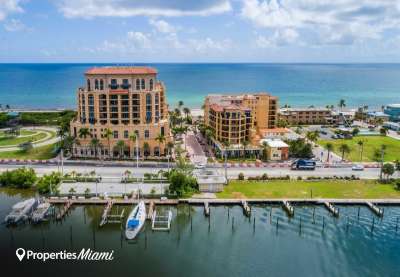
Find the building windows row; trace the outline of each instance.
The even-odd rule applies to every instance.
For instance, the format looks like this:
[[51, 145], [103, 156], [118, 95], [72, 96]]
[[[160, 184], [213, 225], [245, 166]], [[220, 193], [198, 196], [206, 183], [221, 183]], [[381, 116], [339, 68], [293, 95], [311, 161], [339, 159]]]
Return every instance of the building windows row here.
[[[124, 130], [123, 133], [123, 138], [125, 139], [129, 139], [130, 137], [129, 131], [128, 130]], [[145, 130], [144, 133], [144, 137], [145, 139], [149, 139], [150, 137], [150, 132], [149, 130]], [[114, 130], [113, 133], [113, 138], [115, 139], [119, 139], [119, 132], [116, 130]], [[138, 140], [140, 137], [140, 135], [138, 130], [135, 130], [134, 132]], [[164, 135], [164, 127], [161, 127], [161, 134]], [[102, 138], [104, 138], [104, 135], [102, 135]]]
[[[114, 90], [119, 88], [124, 89], [129, 89], [131, 86], [130, 82], [129, 84], [129, 79], [122, 79], [122, 83], [120, 84], [119, 85], [117, 79], [111, 79], [110, 83], [109, 88]], [[146, 80], [144, 79], [136, 79], [136, 90], [145, 90], [146, 88]], [[104, 90], [104, 80], [102, 79], [95, 79], [94, 82], [94, 90]], [[149, 83], [149, 89], [151, 92], [154, 88], [154, 80], [150, 78]], [[89, 79], [87, 79], [87, 90], [90, 91], [92, 90], [91, 82], [93, 82]]]

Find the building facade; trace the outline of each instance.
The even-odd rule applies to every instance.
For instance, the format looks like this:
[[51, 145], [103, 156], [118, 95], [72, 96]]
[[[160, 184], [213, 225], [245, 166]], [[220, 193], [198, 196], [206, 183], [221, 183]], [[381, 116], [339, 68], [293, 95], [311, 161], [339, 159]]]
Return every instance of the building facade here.
[[[90, 69], [85, 74], [85, 80], [86, 86], [78, 89], [77, 94], [77, 118], [70, 123], [71, 135], [77, 138], [78, 142], [73, 148], [73, 156], [82, 157], [115, 157], [124, 158], [136, 156], [136, 143], [132, 139], [133, 133], [137, 138], [138, 152], [140, 157], [166, 155], [166, 143], [171, 140], [168, 119], [168, 109], [164, 84], [157, 80], [157, 72], [154, 68], [146, 67], [99, 67]], [[161, 143], [155, 139], [161, 135], [165, 137], [165, 142]], [[93, 139], [98, 139], [98, 145], [94, 146]]]
[[260, 141], [261, 146], [262, 145], [266, 144], [266, 149], [267, 159], [273, 161], [287, 160], [289, 157], [289, 147], [286, 143], [279, 139], [264, 139]]
[[290, 125], [313, 124], [334, 124], [334, 118], [330, 109], [324, 108], [281, 108], [279, 114], [279, 119], [285, 121]]
[[218, 149], [223, 149], [223, 144], [228, 143], [230, 148], [234, 151], [235, 147], [239, 150], [244, 141], [248, 142], [248, 147], [249, 151], [259, 151], [259, 145], [260, 135], [264, 130], [268, 130], [276, 128], [277, 120], [278, 98], [265, 93], [257, 93], [255, 94], [229, 95], [210, 95], [206, 97], [204, 108], [204, 119], [205, 125], [209, 127], [213, 132], [215, 145]]
[[399, 122], [400, 120], [400, 104], [389, 104], [391, 105], [387, 105], [384, 109], [384, 113], [388, 115], [389, 115], [389, 119], [390, 121]]

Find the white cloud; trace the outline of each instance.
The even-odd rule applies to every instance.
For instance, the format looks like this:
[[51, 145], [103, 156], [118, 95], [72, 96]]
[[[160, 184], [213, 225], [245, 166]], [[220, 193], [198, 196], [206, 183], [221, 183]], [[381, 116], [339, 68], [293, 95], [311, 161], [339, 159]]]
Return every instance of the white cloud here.
[[346, 44], [367, 39], [379, 39], [385, 31], [392, 28], [397, 29], [400, 23], [400, 6], [398, 0], [334, 0], [242, 0], [241, 16], [253, 23], [257, 27], [273, 29], [286, 29], [301, 30], [306, 32], [313, 33], [320, 38], [316, 41], [320, 43]]
[[148, 37], [148, 36], [141, 32], [133, 32], [131, 31], [127, 33], [128, 42], [133, 44], [135, 48], [142, 49], [146, 49], [151, 48], [151, 43], [149, 38]]
[[298, 39], [299, 35], [298, 32], [293, 29], [288, 28], [284, 28], [286, 29], [276, 30], [273, 34], [273, 35], [268, 37], [266, 36], [258, 35], [256, 41], [256, 45], [261, 48], [265, 48], [279, 46], [283, 46], [294, 43]]
[[20, 20], [16, 19], [12, 19], [4, 23], [4, 27], [6, 31], [11, 32], [21, 31], [27, 29], [27, 28]]
[[190, 48], [197, 52], [204, 52], [216, 50], [220, 52], [223, 51], [227, 50], [232, 47], [232, 43], [230, 39], [225, 39], [221, 41], [217, 41], [208, 37], [204, 39], [193, 39], [189, 40], [189, 44]]
[[0, 21], [4, 20], [9, 14], [14, 13], [20, 13], [24, 11], [20, 5], [21, 0], [0, 0]]
[[158, 20], [150, 19], [149, 22], [149, 24], [156, 28], [157, 31], [161, 33], [175, 33], [177, 30], [178, 29], [167, 22], [163, 20]]
[[198, 1], [178, 0], [172, 1], [168, 0], [164, 1], [156, 0], [99, 0], [61, 0], [58, 5], [59, 9], [65, 16], [70, 18], [77, 17], [89, 18], [101, 16], [102, 17], [119, 17], [142, 16], [205, 16], [223, 13], [231, 10], [232, 8], [229, 0], [206, 0]]
[[137, 56], [143, 57], [166, 56], [170, 57], [171, 55], [182, 56], [189, 56], [195, 54], [225, 54], [225, 50], [232, 49], [232, 42], [228, 39], [217, 40], [210, 38], [180, 39], [177, 33], [170, 33], [163, 35], [164, 34], [154, 33], [147, 34], [137, 31], [129, 31], [125, 37], [111, 41], [107, 40], [103, 41], [99, 46], [91, 48], [86, 47], [80, 48], [80, 51], [92, 54], [99, 54], [104, 53], [130, 57]]

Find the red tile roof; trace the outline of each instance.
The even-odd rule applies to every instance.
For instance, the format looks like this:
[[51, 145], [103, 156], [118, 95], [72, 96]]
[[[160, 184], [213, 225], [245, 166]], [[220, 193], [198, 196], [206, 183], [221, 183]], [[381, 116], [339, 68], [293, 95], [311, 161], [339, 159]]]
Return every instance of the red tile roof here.
[[88, 70], [87, 70], [85, 74], [111, 74], [122, 75], [141, 74], [157, 74], [157, 70], [153, 68], [149, 67], [142, 67], [132, 66], [130, 67], [95, 67]]

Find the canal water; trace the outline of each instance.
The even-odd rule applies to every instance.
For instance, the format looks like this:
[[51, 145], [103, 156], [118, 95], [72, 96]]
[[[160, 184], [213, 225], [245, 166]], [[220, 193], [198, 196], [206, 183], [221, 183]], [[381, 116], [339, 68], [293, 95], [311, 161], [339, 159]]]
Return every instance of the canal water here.
[[[289, 219], [280, 206], [263, 205], [253, 206], [250, 218], [244, 216], [240, 206], [211, 206], [211, 218], [204, 217], [202, 206], [181, 205], [177, 207], [157, 207], [165, 210], [172, 209], [173, 219], [170, 232], [153, 232], [149, 221], [136, 241], [128, 242], [121, 235], [121, 225], [108, 225], [98, 228], [103, 206], [75, 206], [62, 223], [49, 222], [34, 226], [26, 224], [11, 228], [1, 225], [0, 230], [0, 264], [15, 276], [30, 274], [34, 276], [286, 276], [399, 276], [400, 268], [400, 226], [396, 227], [400, 212], [400, 207], [386, 207], [383, 219], [378, 218], [365, 206], [340, 206], [340, 218], [333, 218], [323, 206], [295, 206], [295, 218]], [[15, 250], [20, 247], [37, 251], [54, 252], [62, 250], [78, 252], [83, 248], [89, 248], [101, 251], [114, 251], [114, 261], [49, 261], [45, 262], [25, 260], [19, 262], [15, 255]], [[2, 190], [0, 194], [0, 215], [3, 220], [13, 204], [29, 196]], [[131, 207], [113, 207], [114, 214], [125, 208], [127, 212]]]

